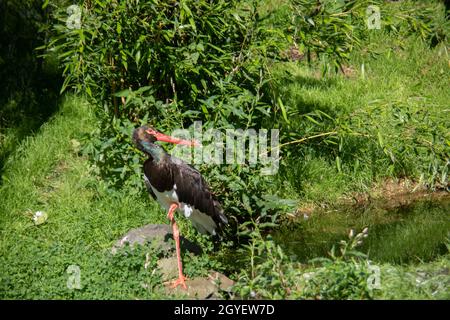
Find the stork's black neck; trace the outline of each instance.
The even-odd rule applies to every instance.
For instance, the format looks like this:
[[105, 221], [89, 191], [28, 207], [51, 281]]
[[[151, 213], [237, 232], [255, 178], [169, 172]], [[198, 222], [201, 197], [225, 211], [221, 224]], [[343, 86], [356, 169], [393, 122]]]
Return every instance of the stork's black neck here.
[[143, 141], [141, 143], [143, 150], [153, 161], [158, 163], [165, 160], [166, 159], [168, 155], [164, 149], [158, 145], [155, 144], [148, 141]]

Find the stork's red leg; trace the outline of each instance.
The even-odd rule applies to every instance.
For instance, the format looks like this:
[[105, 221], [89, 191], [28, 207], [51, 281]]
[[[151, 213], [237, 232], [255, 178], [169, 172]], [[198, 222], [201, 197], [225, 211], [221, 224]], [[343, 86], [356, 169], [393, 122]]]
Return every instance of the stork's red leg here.
[[175, 211], [178, 207], [178, 205], [174, 203], [169, 207], [168, 215], [167, 213], [167, 218], [172, 222], [174, 219], [174, 213]]
[[169, 209], [168, 216], [171, 222], [172, 226], [174, 239], [176, 244], [176, 250], [178, 266], [179, 275], [178, 279], [173, 282], [172, 284], [172, 288], [174, 288], [178, 286], [178, 285], [182, 285], [184, 289], [188, 289], [185, 283], [186, 277], [185, 278], [182, 272], [182, 265], [180, 252], [179, 231], [177, 226], [173, 215], [174, 211], [178, 208], [178, 204], [172, 204]]

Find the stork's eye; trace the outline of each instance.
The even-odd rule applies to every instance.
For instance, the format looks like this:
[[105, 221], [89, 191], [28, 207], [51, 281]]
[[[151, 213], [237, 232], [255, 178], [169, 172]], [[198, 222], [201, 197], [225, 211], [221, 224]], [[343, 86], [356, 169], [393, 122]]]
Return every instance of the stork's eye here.
[[150, 135], [152, 135], [152, 136], [157, 134], [158, 132], [153, 129], [146, 129], [148, 130], [144, 131]]

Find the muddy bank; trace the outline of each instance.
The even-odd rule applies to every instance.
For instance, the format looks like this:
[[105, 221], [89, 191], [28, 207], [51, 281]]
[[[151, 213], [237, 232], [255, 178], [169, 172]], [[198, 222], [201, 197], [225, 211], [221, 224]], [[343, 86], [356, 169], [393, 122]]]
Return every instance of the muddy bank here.
[[369, 258], [379, 262], [387, 262], [400, 264], [421, 261], [431, 261], [448, 252], [447, 248], [450, 234], [450, 192], [439, 190], [433, 192], [403, 179], [402, 181], [388, 181], [372, 189], [367, 194], [354, 194], [334, 204], [318, 205], [300, 208], [292, 215], [281, 222], [280, 226], [270, 233], [277, 243], [282, 246], [292, 259], [304, 262], [316, 257], [327, 256], [331, 248], [339, 242], [348, 238], [349, 231], [353, 228], [356, 232], [369, 228], [369, 235], [358, 249], [369, 255]]
[[391, 210], [400, 207], [405, 207], [422, 200], [439, 202], [450, 198], [449, 186], [439, 186], [434, 190], [429, 189], [423, 184], [407, 179], [394, 179], [390, 178], [373, 186], [368, 192], [362, 193], [352, 193], [343, 197], [333, 204], [326, 203], [318, 204], [309, 203], [302, 205], [294, 212], [288, 215], [290, 219], [310, 217], [314, 212], [321, 211], [325, 209], [341, 209], [345, 207], [360, 209], [368, 207], [378, 207], [387, 210]]

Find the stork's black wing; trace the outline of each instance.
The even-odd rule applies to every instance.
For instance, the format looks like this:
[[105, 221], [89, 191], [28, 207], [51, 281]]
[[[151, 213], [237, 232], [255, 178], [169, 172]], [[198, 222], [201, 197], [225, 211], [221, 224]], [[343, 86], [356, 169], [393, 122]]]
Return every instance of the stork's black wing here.
[[155, 163], [152, 159], [147, 159], [144, 164], [144, 178], [145, 184], [147, 188], [148, 193], [156, 200], [156, 196], [153, 191], [151, 185], [160, 192], [168, 191], [172, 189], [174, 184], [172, 176], [171, 171], [168, 165], [164, 164], [159, 164]]
[[146, 175], [144, 173], [144, 180], [147, 191], [152, 197], [155, 201], [157, 198], [152, 189], [151, 186], [150, 182]]
[[201, 212], [210, 216], [218, 226], [223, 225], [228, 223], [228, 221], [219, 202], [215, 198], [208, 185], [201, 175], [196, 169], [179, 159], [172, 157], [171, 162], [173, 166], [173, 181], [176, 186], [176, 191], [179, 201], [188, 204], [192, 206]]

